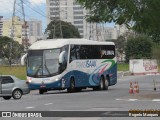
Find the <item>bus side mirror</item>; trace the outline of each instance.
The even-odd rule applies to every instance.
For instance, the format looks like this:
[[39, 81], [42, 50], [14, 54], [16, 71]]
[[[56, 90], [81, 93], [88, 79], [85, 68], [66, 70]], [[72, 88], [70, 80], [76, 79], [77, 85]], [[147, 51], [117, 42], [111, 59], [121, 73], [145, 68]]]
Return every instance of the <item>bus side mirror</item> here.
[[21, 65], [25, 65], [26, 63], [26, 61], [27, 53], [21, 57]]
[[66, 51], [62, 51], [59, 56], [59, 63], [62, 64], [65, 62], [66, 58]]

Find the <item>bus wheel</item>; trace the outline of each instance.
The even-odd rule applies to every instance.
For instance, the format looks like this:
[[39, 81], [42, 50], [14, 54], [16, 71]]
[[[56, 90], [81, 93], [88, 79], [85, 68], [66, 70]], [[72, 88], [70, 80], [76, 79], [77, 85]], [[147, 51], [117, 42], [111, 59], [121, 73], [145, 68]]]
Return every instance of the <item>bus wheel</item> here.
[[105, 79], [103, 85], [104, 83], [103, 87], [103, 90], [108, 90], [109, 84], [109, 77], [106, 77], [106, 81]]
[[77, 92], [81, 92], [82, 88], [75, 88], [76, 93]]
[[66, 91], [70, 93], [75, 92], [75, 83], [74, 78], [71, 78], [70, 83], [70, 87], [67, 89], [68, 90]]
[[105, 84], [104, 86], [105, 81], [104, 77], [101, 77], [100, 81], [99, 90], [104, 90], [105, 86]]
[[39, 89], [39, 94], [43, 94], [44, 92], [44, 90], [43, 89]]
[[93, 89], [94, 91], [103, 90], [104, 88], [104, 77], [101, 77], [100, 80], [100, 84], [98, 86], [94, 86]]

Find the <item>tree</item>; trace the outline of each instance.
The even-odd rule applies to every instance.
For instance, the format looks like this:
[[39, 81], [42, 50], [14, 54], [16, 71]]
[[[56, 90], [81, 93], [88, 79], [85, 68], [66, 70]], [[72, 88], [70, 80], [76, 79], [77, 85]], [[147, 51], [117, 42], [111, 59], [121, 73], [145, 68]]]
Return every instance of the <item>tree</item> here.
[[159, 23], [160, 17], [160, 0], [76, 0], [86, 8], [89, 9], [90, 13], [87, 17], [88, 20], [94, 22], [115, 22], [115, 23], [120, 25], [122, 24], [126, 24], [127, 26], [132, 28], [138, 32], [144, 33], [148, 35], [153, 38], [154, 42], [160, 42], [160, 21]]
[[152, 48], [152, 43], [149, 37], [140, 35], [141, 36], [132, 37], [128, 38], [128, 40], [126, 44], [126, 50], [125, 48], [126, 58], [126, 62], [128, 62], [130, 58], [131, 59], [140, 59], [151, 58]]
[[5, 37], [0, 37], [0, 47], [1, 55], [2, 57], [7, 59], [9, 64], [11, 65], [13, 61], [14, 60], [15, 60], [21, 57], [21, 53], [23, 53], [23, 49], [24, 50], [22, 45], [20, 44], [16, 41], [15, 41], [12, 39], [8, 37], [4, 36]]
[[153, 46], [152, 51], [152, 58], [157, 59], [159, 64], [160, 64], [160, 44], [157, 44]]
[[119, 58], [120, 56], [121, 62], [125, 53], [125, 47], [124, 47], [126, 44], [126, 40], [124, 36], [120, 36], [116, 39], [118, 40], [113, 41], [115, 42], [115, 44], [117, 51], [117, 55]]
[[[78, 29], [70, 23], [62, 21], [51, 21], [48, 25], [45, 31], [45, 33], [49, 35], [48, 39], [58, 38], [62, 38], [61, 36], [61, 32], [59, 27], [61, 26], [59, 25], [60, 23], [61, 22], [63, 37], [64, 38], [80, 38], [80, 35]], [[55, 32], [55, 36], [53, 38], [53, 36]]]

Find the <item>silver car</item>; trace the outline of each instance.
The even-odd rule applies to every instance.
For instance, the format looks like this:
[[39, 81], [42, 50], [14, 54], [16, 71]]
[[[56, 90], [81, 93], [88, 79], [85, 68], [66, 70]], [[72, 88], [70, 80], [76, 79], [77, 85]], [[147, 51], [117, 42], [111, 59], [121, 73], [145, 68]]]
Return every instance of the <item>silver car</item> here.
[[28, 94], [30, 91], [28, 85], [25, 80], [21, 80], [14, 76], [8, 75], [4, 75], [0, 76], [0, 97], [2, 97], [6, 100], [8, 100], [12, 97], [15, 99], [19, 99], [23, 96], [21, 95]]

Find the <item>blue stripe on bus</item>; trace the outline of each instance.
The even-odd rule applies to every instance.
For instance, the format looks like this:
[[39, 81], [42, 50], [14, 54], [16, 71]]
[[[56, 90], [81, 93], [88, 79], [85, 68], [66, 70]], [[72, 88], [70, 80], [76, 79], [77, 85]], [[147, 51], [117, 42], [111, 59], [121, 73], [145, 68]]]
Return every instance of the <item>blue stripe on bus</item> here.
[[[60, 80], [56, 81], [57, 82], [49, 83], [45, 84], [47, 90], [48, 89], [54, 88], [56, 89], [61, 88], [62, 84], [61, 80], [64, 79], [65, 81], [65, 88], [71, 87], [70, 86], [70, 80], [72, 76], [74, 77], [75, 81], [75, 86], [78, 87], [85, 87], [98, 86], [99, 84], [100, 79], [101, 75], [103, 74], [104, 75], [110, 75], [110, 86], [113, 85], [115, 85], [117, 82], [117, 64], [115, 64], [108, 70], [103, 71], [103, 73], [101, 74], [99, 73], [100, 69], [99, 68], [103, 66], [103, 65], [96, 69], [90, 74], [80, 71], [76, 70], [74, 70], [70, 72], [69, 72], [63, 76]], [[32, 89], [40, 89], [40, 86], [43, 84], [31, 83], [30, 82], [29, 87]], [[94, 73], [95, 72], [97, 73]]]

